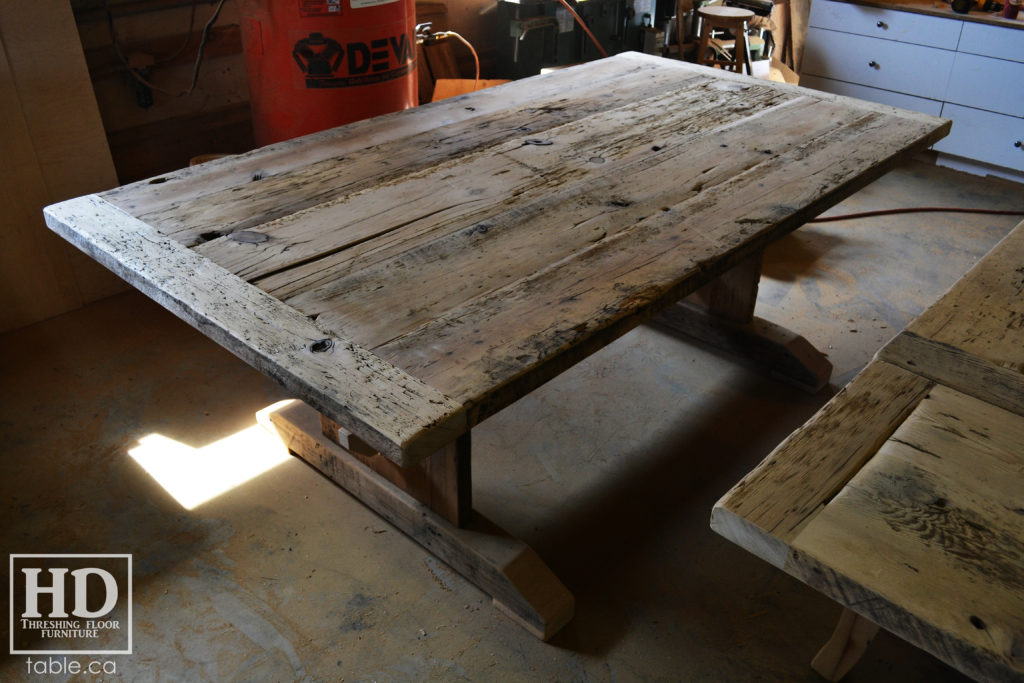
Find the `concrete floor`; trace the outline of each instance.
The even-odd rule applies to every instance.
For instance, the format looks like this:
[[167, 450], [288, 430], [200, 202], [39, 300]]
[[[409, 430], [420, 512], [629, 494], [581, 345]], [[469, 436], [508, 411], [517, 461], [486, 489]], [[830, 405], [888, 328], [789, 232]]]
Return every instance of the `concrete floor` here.
[[[757, 314], [802, 333], [835, 363], [833, 386], [811, 397], [652, 327], [641, 327], [474, 430], [474, 494], [477, 509], [531, 543], [577, 597], [577, 618], [549, 644], [540, 643], [493, 608], [486, 596], [295, 458], [188, 510], [140, 466], [139, 440], [154, 433], [178, 443], [175, 470], [190, 482], [213, 483], [209, 466], [232, 452], [252, 455], [273, 441], [257, 431], [262, 446], [230, 444], [224, 456], [209, 445], [252, 428], [256, 411], [286, 396], [281, 389], [138, 294], [121, 295], [0, 338], [0, 502], [0, 546], [4, 553], [131, 552], [135, 561], [134, 654], [114, 657], [123, 680], [570, 681], [817, 681], [807, 663], [829, 634], [840, 611], [832, 602], [709, 531], [712, 503], [863, 366], [882, 344], [945, 290], [1020, 219], [960, 214], [916, 214], [807, 226], [777, 244], [768, 255]], [[1024, 187], [915, 163], [898, 169], [835, 209], [840, 212], [892, 206], [951, 205], [1020, 209], [1024, 204]], [[847, 681], [956, 681], [963, 677], [909, 644], [883, 632]], [[0, 659], [0, 680], [26, 680], [24, 656]]]

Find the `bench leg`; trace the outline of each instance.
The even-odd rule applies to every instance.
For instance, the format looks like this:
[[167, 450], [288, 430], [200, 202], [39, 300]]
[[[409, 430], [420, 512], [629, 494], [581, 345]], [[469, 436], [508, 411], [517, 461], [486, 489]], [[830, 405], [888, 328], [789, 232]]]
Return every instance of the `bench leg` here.
[[879, 626], [851, 610], [845, 608], [829, 641], [824, 645], [811, 662], [811, 667], [829, 681], [839, 681], [860, 659], [879, 630]]
[[[575, 598], [530, 547], [469, 508], [469, 435], [426, 460], [421, 468], [398, 468], [379, 456], [351, 452], [338, 443], [342, 441], [357, 451], [363, 450], [359, 441], [344, 433], [338, 434], [336, 425], [299, 400], [266, 414], [262, 424], [275, 431], [293, 454], [300, 457], [492, 597], [495, 605], [540, 639], [548, 640], [572, 619]], [[427, 462], [440, 457], [437, 464]]]
[[740, 357], [769, 372], [772, 376], [785, 380], [813, 393], [823, 388], [831, 378], [832, 366], [825, 356], [800, 335], [753, 315], [761, 271], [763, 252], [759, 251], [682, 301], [670, 307], [653, 319], [655, 323], [718, 349]]

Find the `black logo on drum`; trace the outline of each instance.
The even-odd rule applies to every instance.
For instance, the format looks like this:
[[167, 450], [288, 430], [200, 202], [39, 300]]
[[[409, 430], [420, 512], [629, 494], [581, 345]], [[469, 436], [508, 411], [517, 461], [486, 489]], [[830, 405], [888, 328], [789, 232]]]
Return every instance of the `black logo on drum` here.
[[315, 31], [294, 44], [292, 55], [304, 75], [307, 88], [333, 88], [372, 84], [398, 78], [412, 71], [415, 65], [410, 37], [406, 34], [373, 40], [368, 43], [355, 41], [342, 45], [340, 42]]

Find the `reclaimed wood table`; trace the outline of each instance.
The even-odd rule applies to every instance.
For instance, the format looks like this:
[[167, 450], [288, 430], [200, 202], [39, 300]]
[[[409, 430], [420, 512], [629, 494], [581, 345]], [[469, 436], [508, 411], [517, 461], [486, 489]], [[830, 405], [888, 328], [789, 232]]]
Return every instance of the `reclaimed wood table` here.
[[271, 417], [290, 448], [485, 590], [502, 608], [542, 638], [550, 637], [573, 616], [573, 597], [530, 548], [471, 510], [469, 432], [473, 426], [656, 314], [667, 324], [742, 352], [774, 373], [815, 389], [827, 382], [831, 366], [801, 338], [752, 316], [763, 248], [881, 175], [904, 156], [926, 148], [947, 133], [949, 124], [937, 118], [635, 53], [626, 54], [304, 137], [46, 208], [49, 226], [195, 327], [292, 391], [302, 402]]
[[731, 540], [829, 596], [847, 608], [834, 635], [811, 664], [831, 680], [838, 680], [855, 664], [880, 625], [978, 680], [1024, 681], [1024, 226], [1023, 222], [958, 283], [880, 351], [877, 357], [841, 392], [714, 506], [711, 527]]

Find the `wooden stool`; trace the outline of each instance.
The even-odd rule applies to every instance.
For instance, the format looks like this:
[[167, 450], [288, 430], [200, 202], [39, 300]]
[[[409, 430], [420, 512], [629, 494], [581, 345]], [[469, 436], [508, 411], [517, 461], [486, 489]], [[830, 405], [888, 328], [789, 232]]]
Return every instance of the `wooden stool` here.
[[[740, 74], [744, 64], [748, 74], [752, 74], [749, 49], [746, 32], [748, 23], [755, 16], [752, 11], [734, 7], [718, 6], [701, 7], [698, 11], [701, 22], [700, 41], [697, 54], [697, 63], [705, 65], [718, 65]], [[707, 54], [711, 32], [716, 29], [726, 29], [732, 32], [736, 38], [732, 59], [725, 59], [714, 54], [709, 58]]]

